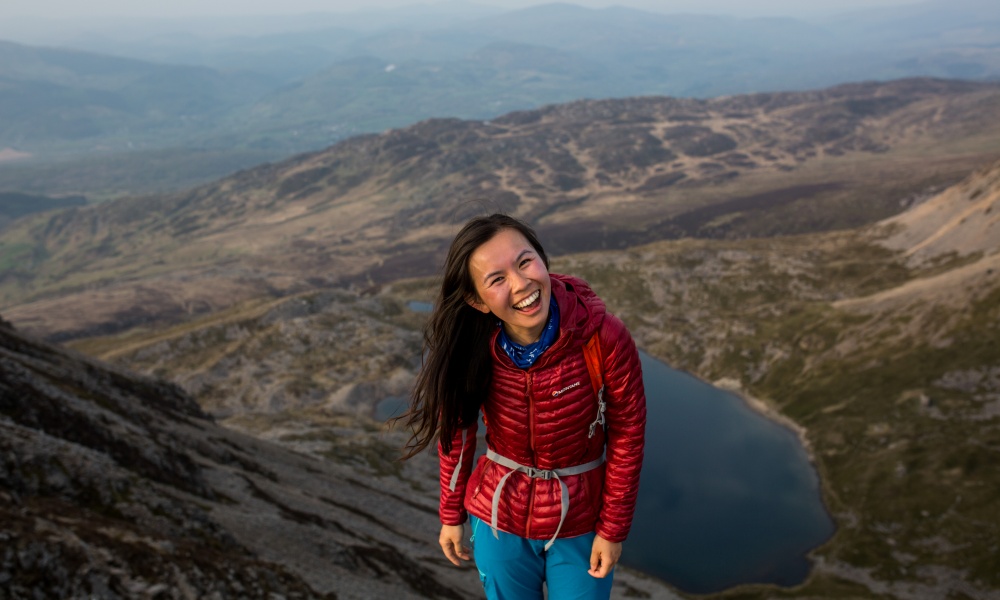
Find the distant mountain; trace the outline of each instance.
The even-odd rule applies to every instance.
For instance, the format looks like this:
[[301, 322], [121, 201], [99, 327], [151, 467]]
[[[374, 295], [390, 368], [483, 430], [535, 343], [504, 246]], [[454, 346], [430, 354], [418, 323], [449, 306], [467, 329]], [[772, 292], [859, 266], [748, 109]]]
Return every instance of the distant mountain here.
[[0, 148], [11, 147], [30, 152], [45, 144], [74, 143], [88, 144], [90, 148], [104, 144], [115, 144], [120, 150], [132, 145], [161, 147], [179, 139], [190, 141], [214, 126], [218, 119], [236, 106], [262, 94], [270, 85], [263, 77], [244, 74], [224, 74], [206, 68], [159, 65], [133, 60], [67, 50], [29, 47], [0, 41]]
[[[566, 4], [552, 4], [505, 12], [468, 5], [417, 7], [393, 13], [276, 18], [269, 24], [257, 18], [150, 23], [122, 22], [116, 35], [107, 25], [91, 36], [54, 35], [61, 43], [126, 54], [148, 61], [183, 63], [191, 67], [107, 62], [105, 77], [98, 77], [93, 67], [111, 57], [23, 47], [15, 53], [7, 43], [0, 49], [0, 115], [0, 147], [34, 155], [36, 163], [10, 162], [0, 167], [0, 187], [42, 194], [85, 193], [93, 197], [162, 190], [170, 185], [163, 172], [177, 173], [174, 189], [206, 179], [191, 172], [209, 170], [218, 177], [238, 168], [321, 148], [352, 135], [408, 125], [427, 118], [493, 118], [509, 111], [574, 100], [659, 95], [703, 98], [724, 95], [819, 88], [852, 81], [885, 80], [920, 76], [985, 80], [1000, 79], [1000, 4], [983, 0], [964, 0], [958, 3], [934, 2], [853, 13], [815, 21], [773, 18], [741, 19], [713, 16], [652, 13], [619, 7], [592, 9]], [[111, 155], [109, 168], [91, 168], [94, 151]], [[64, 182], [63, 171], [87, 173], [74, 188]], [[121, 183], [119, 162], [134, 164], [128, 186]], [[88, 165], [46, 163], [87, 154]], [[201, 153], [197, 164], [185, 160], [186, 149]]]
[[1000, 19], [1000, 8], [989, 0], [954, 0], [950, 1], [926, 0], [901, 6], [889, 6], [852, 11], [824, 19], [823, 23], [835, 31], [869, 35], [870, 39], [891, 42], [902, 40], [913, 42], [935, 42], [944, 47], [965, 45], [974, 46], [982, 43], [984, 36], [995, 36]]
[[548, 47], [504, 42], [497, 42], [479, 48], [461, 59], [435, 62], [406, 59], [399, 61], [370, 57], [346, 60], [294, 84], [290, 84], [245, 108], [232, 112], [230, 130], [242, 127], [258, 132], [255, 144], [279, 144], [289, 130], [304, 138], [318, 142], [409, 125], [416, 121], [434, 117], [449, 117], [485, 119], [513, 110], [533, 108], [543, 102], [563, 102], [594, 95], [594, 83], [601, 82], [612, 90], [620, 80], [606, 67]]
[[[660, 95], [698, 97], [820, 87], [846, 82], [922, 75], [979, 78], [1000, 75], [1000, 55], [982, 47], [980, 39], [973, 54], [958, 40], [947, 42], [951, 30], [939, 29], [939, 38], [928, 40], [921, 31], [892, 43], [844, 21], [831, 26], [788, 19], [740, 19], [698, 15], [664, 15], [624, 8], [589, 9], [569, 4], [547, 4], [488, 17], [436, 32], [390, 31], [354, 42], [353, 51], [371, 58], [352, 59], [304, 79], [302, 83], [272, 95], [237, 118], [256, 129], [326, 132], [322, 126], [351, 133], [399, 127], [427, 117], [489, 118], [511, 110], [576, 99]], [[502, 61], [493, 60], [501, 48], [518, 59]], [[369, 107], [368, 114], [358, 114], [361, 107]]]
[[469, 215], [500, 208], [531, 220], [545, 235], [553, 254], [634, 246], [660, 239], [758, 237], [855, 227], [893, 215], [931, 187], [954, 182], [977, 165], [1000, 156], [1000, 85], [936, 80], [907, 80], [842, 86], [813, 92], [750, 95], [707, 100], [655, 98], [577, 102], [510, 114], [490, 121], [433, 120], [383, 134], [356, 137], [319, 152], [247, 171], [188, 192], [122, 200], [42, 217], [27, 217], [8, 228], [0, 255], [0, 292], [7, 316], [20, 326], [59, 339], [98, 335], [212, 312], [252, 298], [283, 296], [325, 286], [364, 286], [433, 272], [455, 227]]

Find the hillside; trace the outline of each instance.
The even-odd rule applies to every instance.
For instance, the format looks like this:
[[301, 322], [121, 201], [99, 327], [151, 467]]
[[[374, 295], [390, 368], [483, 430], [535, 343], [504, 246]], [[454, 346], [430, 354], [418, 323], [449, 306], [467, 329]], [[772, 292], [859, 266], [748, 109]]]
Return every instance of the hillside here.
[[405, 129], [354, 138], [322, 151], [250, 170], [188, 192], [123, 200], [19, 221], [5, 230], [0, 262], [12, 265], [0, 277], [3, 311], [19, 326], [60, 340], [182, 320], [256, 298], [283, 296], [326, 286], [366, 285], [434, 272], [444, 242], [466, 216], [487, 209], [502, 209], [535, 222], [555, 253], [621, 247], [687, 236], [730, 239], [854, 227], [890, 216], [931, 188], [956, 181], [974, 166], [1000, 154], [1000, 85], [930, 80], [845, 85], [822, 91], [741, 96], [706, 100], [659, 98], [577, 102], [510, 114], [490, 122], [431, 120]]
[[79, 196], [56, 198], [9, 192], [0, 192], [0, 230], [15, 219], [32, 213], [74, 206], [82, 206], [87, 204], [86, 198]]
[[910, 264], [917, 264], [934, 261], [944, 255], [965, 256], [987, 253], [996, 248], [1000, 235], [1000, 210], [994, 210], [1000, 197], [1000, 170], [994, 168], [986, 170], [922, 204], [893, 218], [887, 219], [883, 224], [895, 233], [884, 241], [888, 247], [903, 251]]
[[288, 598], [465, 597], [475, 592], [467, 576], [437, 560], [427, 542], [436, 532], [436, 511], [433, 501], [414, 496], [405, 478], [378, 478], [335, 463], [290, 452], [219, 427], [204, 415], [191, 398], [172, 385], [129, 374], [23, 337], [5, 324], [0, 330], [0, 443], [3, 447], [0, 475], [0, 530], [6, 553], [0, 562], [7, 597], [75, 597], [97, 593], [103, 597], [161, 597], [169, 589], [187, 590], [185, 597], [228, 597], [273, 598], [276, 593]]

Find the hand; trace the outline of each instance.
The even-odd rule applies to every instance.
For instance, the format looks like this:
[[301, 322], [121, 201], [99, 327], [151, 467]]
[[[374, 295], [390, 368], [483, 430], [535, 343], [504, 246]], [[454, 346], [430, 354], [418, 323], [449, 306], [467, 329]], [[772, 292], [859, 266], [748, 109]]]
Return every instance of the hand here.
[[587, 573], [596, 578], [602, 578], [606, 577], [617, 563], [621, 555], [622, 550], [622, 546], [621, 542], [611, 542], [596, 534], [593, 544], [590, 562], [590, 569]]
[[466, 560], [470, 560], [470, 549], [463, 545], [464, 529], [464, 525], [442, 525], [439, 542], [445, 555], [451, 563], [457, 566], [463, 566], [459, 559]]

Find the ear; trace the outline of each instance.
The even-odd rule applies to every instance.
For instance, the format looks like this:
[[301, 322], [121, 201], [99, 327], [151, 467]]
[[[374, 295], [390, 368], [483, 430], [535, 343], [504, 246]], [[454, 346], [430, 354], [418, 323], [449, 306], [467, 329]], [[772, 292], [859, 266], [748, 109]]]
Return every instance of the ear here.
[[473, 296], [467, 296], [465, 300], [468, 305], [477, 310], [487, 315], [491, 310], [477, 298]]

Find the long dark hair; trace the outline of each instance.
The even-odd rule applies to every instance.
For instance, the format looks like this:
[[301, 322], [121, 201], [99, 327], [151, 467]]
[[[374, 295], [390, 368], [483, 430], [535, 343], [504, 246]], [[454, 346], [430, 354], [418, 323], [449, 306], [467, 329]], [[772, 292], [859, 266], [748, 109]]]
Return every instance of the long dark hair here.
[[491, 382], [491, 352], [488, 342], [497, 325], [497, 318], [489, 313], [484, 314], [468, 305], [467, 300], [479, 297], [468, 268], [469, 257], [481, 246], [503, 230], [514, 229], [523, 235], [548, 267], [548, 258], [531, 227], [516, 218], [503, 214], [493, 214], [474, 218], [467, 222], [452, 241], [445, 263], [441, 288], [429, 320], [424, 330], [424, 359], [413, 390], [409, 412], [401, 416], [412, 434], [404, 449], [404, 459], [410, 458], [426, 448], [439, 436], [445, 452], [451, 452], [451, 442], [457, 428], [469, 427], [476, 421], [480, 407], [485, 399]]

